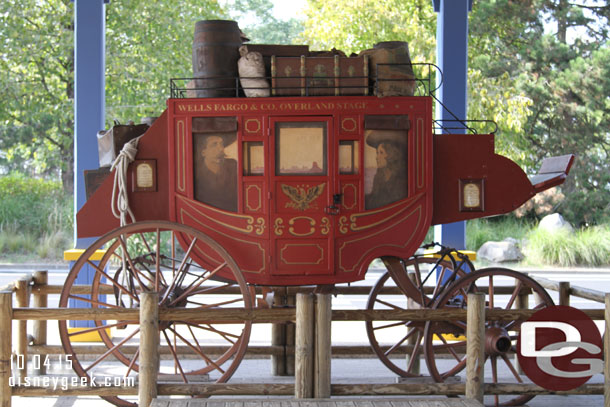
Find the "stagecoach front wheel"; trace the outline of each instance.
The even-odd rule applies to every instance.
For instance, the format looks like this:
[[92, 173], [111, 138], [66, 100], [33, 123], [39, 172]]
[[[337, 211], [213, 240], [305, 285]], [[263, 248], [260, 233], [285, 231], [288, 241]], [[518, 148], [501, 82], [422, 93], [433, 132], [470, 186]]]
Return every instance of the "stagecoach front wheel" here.
[[[478, 270], [456, 281], [435, 303], [433, 308], [438, 309], [459, 308], [466, 309], [468, 305], [468, 293], [485, 293], [485, 308], [490, 309], [498, 309], [527, 308], [529, 301], [536, 302], [532, 308], [536, 310], [553, 305], [553, 301], [544, 288], [531, 278], [517, 271], [500, 268], [489, 268]], [[451, 321], [427, 322], [424, 331], [425, 357], [430, 374], [438, 382], [442, 382], [464, 369], [466, 365], [466, 320], [452, 320]], [[485, 321], [485, 383], [523, 383], [524, 379], [519, 373], [515, 362], [516, 344], [521, 323], [519, 320]], [[535, 396], [527, 395], [511, 395], [505, 396], [492, 395], [484, 397], [485, 406], [520, 406]]]
[[[67, 277], [60, 299], [59, 307], [74, 308], [117, 309], [138, 308], [142, 292], [158, 292], [160, 310], [169, 311], [187, 308], [201, 310], [233, 307], [252, 309], [252, 301], [245, 279], [231, 256], [213, 240], [201, 232], [187, 226], [163, 221], [136, 223], [119, 228], [98, 239], [75, 263]], [[232, 376], [245, 354], [251, 330], [251, 321], [234, 322], [224, 321], [183, 321], [178, 319], [159, 322], [160, 360], [159, 381], [190, 383], [205, 382], [225, 382]], [[123, 383], [129, 385], [137, 375], [139, 356], [139, 325], [137, 321], [123, 320], [109, 321], [85, 321], [87, 326], [70, 326], [72, 321], [59, 321], [59, 332], [66, 355], [71, 355], [73, 370], [88, 383], [107, 382], [106, 377], [123, 377]], [[105, 399], [118, 406], [135, 406], [134, 402], [114, 396], [104, 396]], [[98, 339], [106, 347], [100, 352], [93, 352], [91, 346], [84, 347], [81, 342]], [[99, 262], [89, 260], [98, 249], [106, 250]], [[193, 258], [206, 259], [206, 266], [199, 265]], [[84, 280], [88, 281], [89, 289], [81, 286]]]
[[[452, 277], [454, 266], [451, 261], [443, 261], [430, 257], [413, 257], [407, 260], [402, 260], [395, 257], [384, 257], [383, 261], [387, 271], [382, 274], [371, 290], [366, 306], [366, 310], [401, 310], [430, 307], [435, 299], [443, 292], [443, 281], [456, 279], [466, 274], [463, 270], [459, 270], [456, 276]], [[424, 322], [406, 321], [366, 321], [366, 330], [370, 345], [382, 363], [392, 371], [402, 377], [408, 377], [419, 376], [418, 365], [420, 357], [423, 352], [423, 340]], [[405, 352], [406, 356], [400, 356]]]

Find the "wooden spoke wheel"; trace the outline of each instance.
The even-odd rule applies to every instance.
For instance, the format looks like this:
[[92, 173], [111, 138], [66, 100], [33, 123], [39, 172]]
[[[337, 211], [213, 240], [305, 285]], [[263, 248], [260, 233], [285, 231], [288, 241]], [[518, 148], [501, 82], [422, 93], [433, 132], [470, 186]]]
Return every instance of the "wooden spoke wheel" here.
[[[67, 277], [58, 306], [69, 308], [120, 309], [139, 308], [141, 292], [159, 292], [159, 310], [202, 309], [216, 309], [226, 307], [252, 308], [251, 296], [244, 278], [231, 256], [208, 236], [190, 227], [169, 222], [138, 222], [115, 230], [103, 236], [84, 252]], [[234, 322], [212, 321], [182, 321], [178, 319], [159, 322], [160, 358], [159, 381], [194, 383], [203, 381], [225, 382], [232, 376], [245, 354], [251, 330], [251, 321]], [[95, 376], [137, 377], [139, 354], [139, 325], [137, 321], [120, 320], [116, 321], [88, 321], [88, 327], [69, 327], [68, 321], [60, 321], [58, 329], [66, 355], [72, 355], [72, 365], [77, 374], [89, 382], [101, 380]], [[91, 346], [84, 347], [79, 342], [97, 340], [105, 345], [106, 350], [92, 356]], [[196, 252], [207, 254], [215, 266], [202, 267], [192, 259]], [[136, 404], [114, 396], [106, 396], [105, 399], [118, 406], [132, 406]], [[88, 260], [98, 248], [107, 250], [98, 263]], [[85, 277], [90, 283], [90, 294], [83, 292], [83, 287], [77, 287]], [[218, 273], [222, 273], [223, 279], [219, 279]]]
[[[519, 272], [501, 268], [489, 268], [476, 271], [456, 281], [434, 304], [434, 309], [467, 308], [467, 293], [486, 293], [485, 305], [487, 309], [500, 309], [527, 308], [532, 296], [527, 294], [535, 294], [537, 304], [532, 309], [539, 309], [553, 305], [553, 301], [546, 291], [534, 280]], [[424, 331], [424, 343], [426, 363], [432, 377], [439, 383], [460, 372], [466, 365], [466, 320], [455, 320], [453, 321], [427, 322]], [[503, 321], [485, 321], [485, 383], [522, 383], [524, 378], [519, 374], [515, 362], [516, 346], [520, 325], [519, 320], [507, 320]], [[520, 406], [535, 396], [528, 395], [516, 395], [502, 396], [485, 396], [485, 406]]]
[[[370, 292], [366, 308], [368, 310], [402, 310], [426, 307], [430, 307], [434, 299], [441, 295], [443, 284], [435, 283], [448, 280], [452, 281], [453, 270], [455, 266], [449, 261], [439, 262], [436, 258], [426, 257], [414, 257], [404, 261], [394, 257], [385, 257], [383, 261], [388, 271], [382, 274]], [[417, 368], [423, 348], [422, 344], [424, 328], [424, 322], [412, 321], [366, 321], [366, 327], [367, 335], [372, 348], [381, 361], [392, 371], [402, 377], [420, 376]], [[460, 269], [456, 278], [467, 274]], [[406, 357], [397, 354], [406, 352]]]

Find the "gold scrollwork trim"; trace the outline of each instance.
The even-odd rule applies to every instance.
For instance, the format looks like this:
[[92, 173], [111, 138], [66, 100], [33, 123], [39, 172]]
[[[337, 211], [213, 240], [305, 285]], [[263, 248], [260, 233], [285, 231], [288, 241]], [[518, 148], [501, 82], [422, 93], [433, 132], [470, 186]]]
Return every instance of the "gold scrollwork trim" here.
[[[289, 228], [289, 232], [294, 236], [300, 237], [304, 237], [309, 236], [315, 233], [315, 227], [316, 221], [312, 218], [304, 216], [300, 216], [289, 219], [289, 223], [290, 227]], [[298, 220], [302, 220], [300, 219], [309, 221], [310, 226], [311, 226], [309, 231], [305, 233], [297, 233], [294, 229], [294, 223]]]
[[178, 169], [177, 182], [178, 191], [182, 192], [186, 192], [186, 153], [185, 149], [186, 147], [185, 124], [184, 120], [179, 120], [176, 125], [177, 129], [177, 147], [176, 145]]
[[[181, 208], [179, 215], [182, 224], [186, 224], [185, 219], [187, 217], [200, 226], [199, 230], [209, 229], [223, 236], [228, 239], [256, 247], [261, 252], [262, 266], [257, 270], [249, 270], [242, 267], [242, 271], [247, 272], [259, 274], [266, 270], [267, 266], [266, 261], [265, 250], [261, 243], [248, 241], [231, 236], [221, 232], [216, 229], [212, 229], [206, 224], [195, 218], [192, 214], [188, 212]], [[207, 255], [196, 246], [196, 250], [203, 256], [209, 259], [213, 260]]]
[[264, 233], [265, 229], [265, 219], [261, 217], [258, 217], [256, 221], [255, 232], [257, 235], [261, 235]]
[[418, 164], [417, 185], [418, 189], [423, 188], [424, 186], [425, 167], [424, 158], [424, 134], [423, 130], [424, 126], [424, 122], [423, 118], [418, 118], [416, 124], [417, 138], [416, 136], [418, 146], [417, 147], [417, 157]]
[[341, 216], [339, 220], [339, 230], [342, 234], [346, 234], [348, 231], [348, 226], [347, 217], [345, 216]]
[[240, 232], [249, 234], [254, 231], [254, 219], [252, 216], [236, 214], [227, 212], [211, 207], [207, 207], [205, 208], [222, 215], [240, 219], [245, 221], [248, 226], [244, 227], [240, 227], [223, 222], [216, 218], [208, 215], [201, 211], [195, 206], [194, 206], [192, 201], [181, 196], [177, 196], [184, 204], [199, 215], [217, 224], [232, 230]]
[[275, 221], [274, 228], [274, 232], [276, 236], [280, 236], [283, 235], [283, 230], [285, 226], [283, 224], [283, 219], [281, 218], [277, 218]]
[[330, 221], [327, 217], [323, 217], [321, 223], [321, 232], [323, 235], [327, 235], [330, 231], [330, 227], [331, 225]]
[[[246, 189], [246, 206], [249, 211], [256, 212], [260, 210], [262, 205], [262, 195], [261, 188], [257, 185], [249, 185]], [[255, 207], [250, 206], [249, 193], [249, 192], [251, 188], [255, 188], [258, 193], [258, 205]]]
[[[346, 269], [343, 265], [343, 261], [342, 253], [347, 245], [358, 241], [370, 239], [375, 236], [385, 233], [390, 229], [405, 221], [412, 216], [416, 215], [417, 217], [416, 225], [414, 229], [415, 231], [419, 228], [422, 218], [422, 207], [420, 204], [410, 212], [386, 227], [371, 234], [348, 241], [344, 242], [339, 249], [339, 269], [343, 272], [353, 272], [355, 268], [366, 256], [366, 255], [376, 248], [372, 247], [368, 250], [362, 253], [360, 258], [352, 264], [355, 266], [350, 269]], [[401, 249], [405, 248], [411, 241], [416, 233], [412, 233], [411, 235], [402, 245], [398, 244], [386, 244], [383, 246], [395, 247]]]
[[[258, 133], [261, 129], [261, 123], [259, 119], [256, 119], [252, 118], [246, 120], [244, 125], [245, 129], [248, 133]], [[250, 130], [248, 126], [251, 122], [257, 123], [256, 124], [257, 126], [255, 130]]]
[[[350, 215], [350, 219], [351, 223], [350, 227], [352, 231], [360, 231], [369, 229], [377, 226], [386, 222], [399, 215], [409, 208], [413, 203], [418, 201], [423, 194], [419, 193], [405, 202], [401, 201], [387, 208], [380, 210], [371, 211], [362, 213]], [[362, 226], [357, 226], [357, 220], [362, 217], [390, 210], [400, 205], [404, 205], [404, 207], [396, 212], [385, 218], [376, 222]]]
[[[280, 257], [283, 263], [287, 265], [319, 265], [324, 259], [324, 249], [320, 245], [316, 244], [285, 244], [280, 251]], [[284, 257], [284, 252], [289, 246], [298, 247], [317, 247], [320, 251], [320, 255], [319, 259], [315, 262], [291, 262], [287, 261]]]

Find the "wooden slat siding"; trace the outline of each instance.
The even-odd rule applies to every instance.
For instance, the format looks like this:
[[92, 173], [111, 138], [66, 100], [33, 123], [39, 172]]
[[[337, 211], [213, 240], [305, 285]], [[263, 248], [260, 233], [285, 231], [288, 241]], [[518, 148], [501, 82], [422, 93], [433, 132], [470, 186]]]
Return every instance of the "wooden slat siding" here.
[[449, 399], [445, 398], [439, 399], [401, 399], [385, 398], [383, 399], [352, 400], [330, 399], [300, 400], [272, 400], [268, 399], [236, 401], [234, 400], [204, 400], [200, 399], [182, 400], [171, 400], [161, 399], [153, 400], [151, 407], [481, 407], [482, 405], [474, 400], [468, 399]]

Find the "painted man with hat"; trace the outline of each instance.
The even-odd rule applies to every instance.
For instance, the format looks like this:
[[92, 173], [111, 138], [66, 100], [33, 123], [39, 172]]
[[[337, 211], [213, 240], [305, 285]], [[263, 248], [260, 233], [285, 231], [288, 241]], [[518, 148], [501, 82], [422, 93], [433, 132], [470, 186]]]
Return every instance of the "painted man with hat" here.
[[377, 170], [374, 177], [372, 189], [370, 193], [365, 196], [365, 208], [368, 210], [377, 208], [397, 201], [406, 198], [408, 193], [407, 188], [407, 132], [394, 130], [368, 130], [366, 136], [366, 143], [370, 146], [376, 149], [376, 154]]
[[225, 148], [236, 140], [236, 133], [232, 132], [220, 133], [198, 134], [195, 149], [195, 199], [199, 201], [227, 211], [237, 211], [237, 161], [226, 157]]

